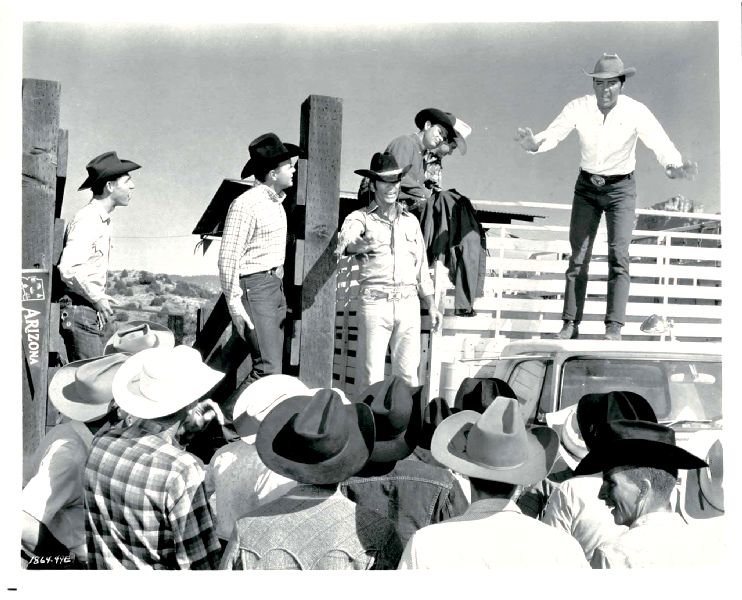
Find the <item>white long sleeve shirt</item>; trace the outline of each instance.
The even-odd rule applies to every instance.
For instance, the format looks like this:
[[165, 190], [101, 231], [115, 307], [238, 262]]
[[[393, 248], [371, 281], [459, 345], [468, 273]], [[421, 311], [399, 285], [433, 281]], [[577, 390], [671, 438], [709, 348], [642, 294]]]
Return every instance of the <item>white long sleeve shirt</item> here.
[[624, 95], [620, 95], [615, 106], [605, 117], [599, 109], [594, 95], [587, 95], [570, 101], [547, 128], [534, 136], [536, 142], [543, 141], [536, 153], [546, 152], [554, 148], [574, 130], [578, 132], [581, 151], [580, 167], [587, 172], [606, 176], [628, 174], [635, 170], [635, 151], [638, 138], [655, 154], [659, 163], [664, 167], [683, 165], [681, 155], [651, 111], [642, 103]]

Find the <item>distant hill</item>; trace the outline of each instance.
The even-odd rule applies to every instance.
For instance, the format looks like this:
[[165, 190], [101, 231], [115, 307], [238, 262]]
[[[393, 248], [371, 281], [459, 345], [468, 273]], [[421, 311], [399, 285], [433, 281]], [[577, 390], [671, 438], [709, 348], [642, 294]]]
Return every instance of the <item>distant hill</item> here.
[[215, 293], [220, 292], [221, 289], [218, 275], [192, 275], [188, 276], [168, 274], [171, 280], [176, 281], [181, 281], [198, 285]]

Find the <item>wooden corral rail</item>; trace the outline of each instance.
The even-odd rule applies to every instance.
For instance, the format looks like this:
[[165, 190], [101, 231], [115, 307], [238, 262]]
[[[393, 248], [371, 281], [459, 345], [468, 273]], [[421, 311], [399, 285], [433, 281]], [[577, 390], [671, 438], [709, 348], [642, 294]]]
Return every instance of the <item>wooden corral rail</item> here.
[[[513, 224], [484, 224], [487, 234], [487, 273], [484, 296], [474, 302], [475, 317], [453, 316], [454, 301], [453, 290], [444, 267], [437, 262], [433, 271], [436, 294], [444, 314], [442, 330], [431, 335], [425, 318], [421, 343], [423, 354], [420, 369], [420, 381], [426, 385], [428, 400], [438, 394], [442, 387], [456, 387], [464, 377], [474, 375], [478, 365], [460, 360], [495, 355], [512, 339], [550, 338], [560, 329], [564, 280], [570, 250], [567, 238], [568, 227]], [[624, 340], [662, 340], [661, 336], [642, 333], [639, 326], [648, 315], [656, 314], [673, 321], [675, 339], [686, 341], [720, 341], [722, 336], [722, 306], [721, 235], [717, 233], [699, 233], [684, 231], [637, 231], [631, 246], [631, 284], [626, 323], [622, 332]], [[333, 375], [337, 385], [351, 395], [355, 392], [354, 381], [357, 324], [356, 319], [357, 276], [353, 259], [343, 259], [339, 265], [337, 300], [335, 356]], [[603, 227], [595, 243], [580, 337], [598, 339], [603, 333], [608, 268], [606, 235]], [[672, 212], [672, 215], [719, 222], [720, 215]]]

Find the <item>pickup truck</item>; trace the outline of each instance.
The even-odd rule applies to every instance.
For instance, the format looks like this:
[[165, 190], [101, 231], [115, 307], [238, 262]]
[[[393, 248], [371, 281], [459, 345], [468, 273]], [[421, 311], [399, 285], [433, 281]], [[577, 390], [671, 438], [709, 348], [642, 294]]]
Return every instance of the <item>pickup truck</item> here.
[[[545, 424], [544, 414], [576, 404], [584, 394], [622, 390], [633, 391], [647, 399], [654, 409], [659, 422], [670, 426], [676, 431], [676, 443], [701, 458], [706, 457], [712, 445], [721, 438], [722, 422], [722, 364], [720, 343], [586, 340], [529, 340], [511, 342], [503, 348], [494, 365], [494, 376], [508, 382], [518, 398], [526, 421], [536, 424]], [[685, 488], [681, 478], [681, 493]]]

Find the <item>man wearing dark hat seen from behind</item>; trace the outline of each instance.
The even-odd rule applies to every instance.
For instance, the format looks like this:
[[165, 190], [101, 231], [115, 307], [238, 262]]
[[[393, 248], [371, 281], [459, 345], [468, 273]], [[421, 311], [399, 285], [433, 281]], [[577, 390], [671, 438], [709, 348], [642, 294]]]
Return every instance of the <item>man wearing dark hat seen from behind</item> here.
[[430, 275], [423, 238], [419, 223], [409, 212], [403, 203], [398, 202], [401, 181], [409, 166], [401, 167], [390, 153], [374, 153], [369, 169], [358, 169], [355, 173], [370, 178], [374, 199], [369, 206], [352, 212], [345, 220], [339, 234], [335, 253], [337, 258], [345, 252], [355, 256], [359, 266], [358, 347], [356, 362], [356, 390], [361, 391], [370, 385], [384, 379], [384, 367], [387, 348], [391, 349], [392, 373], [403, 378], [408, 385], [417, 387], [420, 358], [420, 304], [429, 310], [433, 332], [439, 327], [442, 319], [434, 300], [434, 289]]
[[108, 270], [111, 233], [111, 215], [116, 208], [128, 206], [134, 186], [130, 173], [141, 166], [127, 159], [120, 159], [113, 150], [102, 154], [91, 160], [86, 167], [88, 176], [78, 190], [90, 189], [94, 195], [91, 201], [76, 213], [66, 226], [64, 245], [58, 268], [64, 287], [60, 302], [63, 337], [69, 361], [74, 361], [97, 357], [103, 354], [104, 329], [113, 317], [112, 298], [104, 292]]
[[265, 416], [258, 429], [256, 443], [258, 454], [266, 466], [276, 473], [300, 483], [285, 494], [238, 519], [221, 561], [220, 570], [387, 570], [396, 568], [402, 546], [391, 522], [380, 514], [350, 501], [339, 492], [338, 483], [360, 471], [374, 449], [374, 420], [370, 408], [362, 403], [344, 404], [339, 394], [332, 389], [319, 389], [312, 395], [299, 395], [284, 399]]
[[581, 475], [602, 472], [604, 480], [598, 495], [611, 509], [616, 524], [626, 525], [629, 529], [614, 540], [602, 544], [594, 551], [591, 564], [595, 568], [696, 567], [720, 565], [720, 540], [711, 541], [697, 534], [692, 526], [688, 525], [678, 513], [672, 511], [670, 500], [677, 483], [678, 469], [695, 469], [707, 466], [704, 461], [676, 445], [674, 430], [668, 426], [647, 421], [620, 419], [605, 423], [596, 429], [596, 445], [582, 460], [574, 473]]
[[546, 130], [534, 135], [530, 128], [518, 128], [516, 140], [524, 150], [532, 154], [545, 152], [554, 148], [576, 128], [581, 150], [580, 170], [575, 186], [569, 233], [571, 252], [566, 279], [561, 331], [557, 335], [562, 339], [578, 338], [588, 281], [588, 271], [593, 246], [602, 214], [606, 214], [609, 271], [604, 339], [620, 341], [629, 291], [629, 248], [635, 219], [636, 185], [634, 172], [636, 143], [639, 138], [653, 152], [669, 178], [693, 178], [698, 172], [697, 163], [683, 159], [656, 118], [645, 105], [623, 94], [624, 81], [637, 72], [633, 67], [626, 67], [616, 54], [604, 54], [597, 62], [592, 73], [584, 73], [592, 78], [593, 94], [583, 96], [568, 103]]
[[287, 229], [286, 214], [282, 203], [286, 196], [285, 190], [292, 186], [295, 169], [295, 157], [301, 153], [298, 146], [282, 143], [275, 133], [266, 133], [253, 140], [249, 146], [250, 158], [241, 172], [242, 179], [253, 175], [257, 184], [234, 200], [229, 207], [222, 237], [218, 261], [220, 281], [233, 324], [233, 341], [237, 342], [237, 352], [249, 353], [252, 360], [252, 370], [235, 392], [234, 399], [248, 385], [263, 376], [282, 372], [283, 330], [286, 313], [286, 304], [283, 289], [283, 272]]

